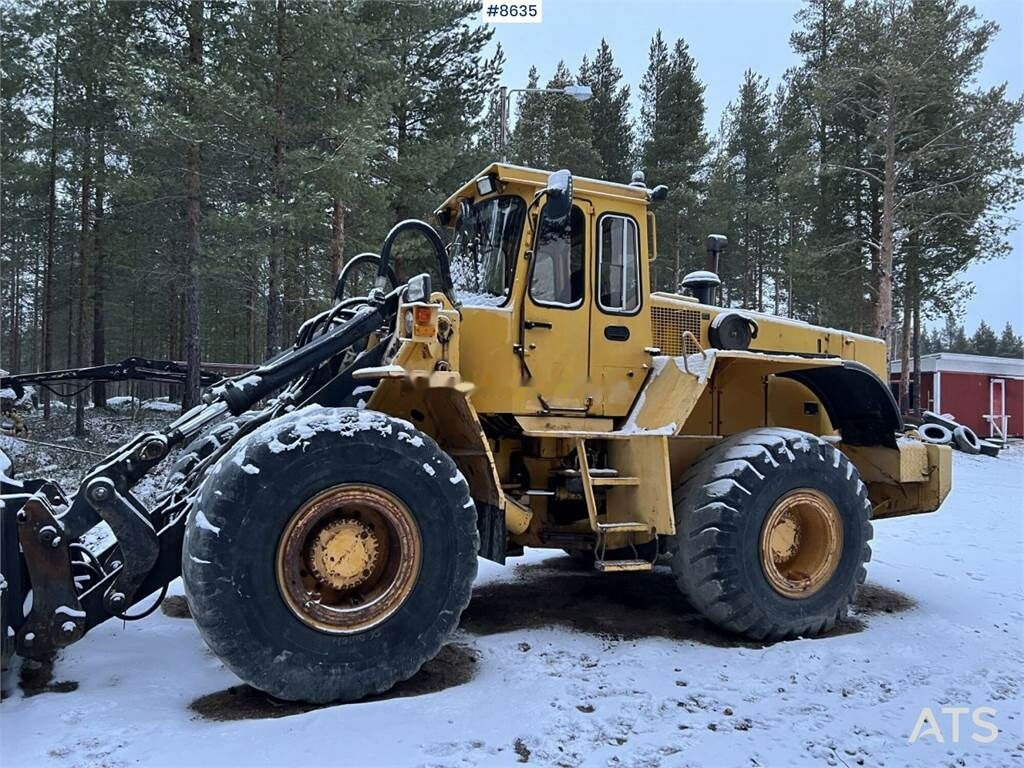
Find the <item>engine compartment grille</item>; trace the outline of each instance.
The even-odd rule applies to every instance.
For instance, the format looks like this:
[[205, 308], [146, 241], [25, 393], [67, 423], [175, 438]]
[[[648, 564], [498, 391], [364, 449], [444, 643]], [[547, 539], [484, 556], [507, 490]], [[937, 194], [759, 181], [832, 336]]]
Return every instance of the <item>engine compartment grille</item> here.
[[660, 307], [654, 306], [652, 310], [652, 334], [654, 345], [662, 350], [663, 354], [673, 356], [696, 354], [700, 351], [691, 339], [683, 339], [683, 333], [688, 330], [697, 340], [701, 339], [701, 312], [693, 310]]

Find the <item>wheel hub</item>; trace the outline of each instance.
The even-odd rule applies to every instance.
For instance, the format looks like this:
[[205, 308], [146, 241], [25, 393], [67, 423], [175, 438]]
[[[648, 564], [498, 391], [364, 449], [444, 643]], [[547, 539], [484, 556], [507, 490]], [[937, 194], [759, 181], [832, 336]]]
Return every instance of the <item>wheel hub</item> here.
[[358, 520], [337, 520], [324, 528], [312, 541], [307, 556], [310, 568], [317, 579], [338, 590], [350, 589], [359, 585], [370, 578], [378, 560], [379, 542], [374, 530], [368, 525]]
[[814, 489], [798, 489], [783, 496], [768, 514], [762, 527], [760, 551], [762, 569], [770, 585], [783, 596], [798, 599], [809, 597], [824, 587], [835, 572], [842, 552], [842, 521], [836, 505], [824, 494]]
[[382, 622], [398, 610], [412, 592], [419, 576], [423, 546], [417, 523], [408, 507], [390, 492], [373, 485], [355, 483], [331, 487], [311, 498], [294, 513], [282, 532], [277, 551], [276, 574], [280, 593], [291, 612], [307, 626], [329, 633], [349, 633], [363, 631]]

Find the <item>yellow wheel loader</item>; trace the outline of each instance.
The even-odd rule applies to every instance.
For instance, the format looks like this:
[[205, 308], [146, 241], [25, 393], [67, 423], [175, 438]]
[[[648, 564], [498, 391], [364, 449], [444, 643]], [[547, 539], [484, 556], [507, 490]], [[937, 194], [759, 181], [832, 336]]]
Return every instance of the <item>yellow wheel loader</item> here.
[[[92, 468], [72, 496], [46, 480], [4, 480], [2, 522], [4, 655], [43, 656], [79, 640], [91, 627], [143, 605], [181, 575], [195, 622], [214, 653], [245, 681], [281, 699], [348, 701], [384, 690], [414, 674], [449, 638], [470, 598], [479, 556], [501, 563], [531, 547], [569, 550], [596, 572], [641, 572], [668, 565], [689, 601], [715, 625], [751, 638], [770, 640], [823, 632], [843, 616], [865, 574], [874, 519], [936, 510], [951, 487], [951, 450], [908, 437], [885, 379], [886, 349], [877, 339], [719, 305], [716, 266], [725, 238], [709, 237], [710, 269], [686, 276], [680, 294], [651, 291], [650, 265], [657, 251], [655, 208], [667, 190], [637, 181], [624, 185], [494, 163], [437, 208], [435, 225], [411, 220], [395, 225], [379, 252], [355, 260], [376, 270], [375, 284], [362, 296], [350, 295], [343, 272], [333, 306], [306, 322], [286, 355], [208, 388], [204, 402], [161, 430], [140, 434]], [[391, 255], [397, 239], [424, 239], [437, 263], [430, 273], [400, 281]], [[177, 456], [166, 490], [150, 509], [131, 490], [159, 462]], [[115, 535], [99, 548], [82, 537], [101, 522]]]

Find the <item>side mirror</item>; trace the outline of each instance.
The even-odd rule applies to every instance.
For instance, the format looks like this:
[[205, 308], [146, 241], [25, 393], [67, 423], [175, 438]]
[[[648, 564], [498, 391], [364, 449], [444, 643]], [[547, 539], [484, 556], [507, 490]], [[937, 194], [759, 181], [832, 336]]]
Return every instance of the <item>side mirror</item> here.
[[563, 169], [549, 175], [547, 188], [544, 190], [547, 196], [547, 200], [545, 208], [545, 217], [552, 220], [567, 219], [571, 211], [573, 192], [572, 177], [569, 170]]

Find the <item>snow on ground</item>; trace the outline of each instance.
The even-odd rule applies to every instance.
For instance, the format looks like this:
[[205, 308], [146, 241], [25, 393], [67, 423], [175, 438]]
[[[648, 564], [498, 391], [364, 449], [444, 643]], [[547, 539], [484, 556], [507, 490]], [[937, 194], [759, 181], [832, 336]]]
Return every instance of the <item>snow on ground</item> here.
[[[371, 766], [582, 765], [605, 766], [1024, 766], [1024, 471], [1024, 447], [1017, 445], [997, 460], [956, 454], [954, 492], [939, 513], [876, 523], [873, 562], [854, 617], [830, 636], [763, 646], [739, 642], [710, 628], [681, 600], [668, 573], [604, 575], [576, 570], [568, 558], [534, 550], [504, 568], [482, 561], [478, 584], [457, 636], [436, 660], [398, 690], [372, 701], [319, 708], [282, 704], [245, 688], [208, 652], [178, 597], [165, 602], [165, 610], [137, 623], [107, 622], [65, 653], [54, 666], [52, 681], [27, 679], [0, 706], [2, 766]], [[990, 744], [971, 739], [988, 733], [963, 715], [956, 744], [945, 707], [992, 707], [996, 713], [979, 715], [1000, 729]], [[928, 734], [908, 743], [923, 706], [933, 709], [945, 741]]]

